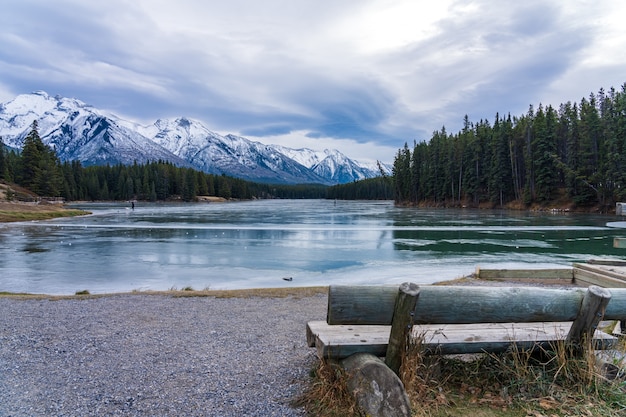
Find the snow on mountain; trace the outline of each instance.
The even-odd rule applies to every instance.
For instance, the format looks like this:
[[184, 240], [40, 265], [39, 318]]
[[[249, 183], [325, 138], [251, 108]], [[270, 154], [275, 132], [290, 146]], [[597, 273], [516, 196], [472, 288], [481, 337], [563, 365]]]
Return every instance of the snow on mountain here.
[[327, 156], [326, 151], [317, 151], [307, 148], [303, 148], [295, 149], [282, 146], [275, 146], [278, 151], [291, 158], [308, 168], [312, 168], [316, 165]]
[[258, 182], [281, 183], [311, 183], [338, 184], [380, 175], [378, 170], [352, 160], [336, 150], [315, 151], [310, 149], [296, 149], [264, 144], [233, 135], [221, 135], [211, 131], [197, 121], [185, 118], [170, 120], [159, 119], [153, 124], [144, 126], [101, 111], [78, 100], [59, 96], [53, 97], [42, 91], [21, 95], [6, 103], [0, 104], [0, 134], [5, 144], [14, 148], [21, 148], [25, 137], [29, 132], [33, 120], [37, 120], [39, 133], [43, 141], [54, 148], [61, 160], [79, 160], [86, 165], [143, 163], [156, 160], [168, 161], [180, 166], [193, 167], [208, 173], [222, 174]]
[[116, 121], [99, 115], [78, 116], [75, 120], [78, 123], [64, 124], [44, 135], [42, 139], [53, 146], [62, 160], [80, 160], [86, 165], [120, 164], [144, 163], [157, 160], [169, 161], [179, 166], [193, 167], [191, 164], [150, 140], [144, 136], [120, 126]]
[[173, 121], [160, 119], [151, 126], [146, 126], [141, 129], [142, 133], [154, 141], [190, 163], [202, 171], [217, 174], [224, 173], [233, 176], [259, 182], [296, 183], [328, 183], [327, 180], [316, 175], [308, 169], [277, 151], [274, 147], [233, 135], [223, 136], [209, 130], [199, 122], [185, 118], [179, 118]]
[[21, 148], [34, 120], [38, 121], [38, 132], [44, 143], [52, 147], [62, 161], [79, 160], [85, 165], [120, 164], [131, 164], [135, 161], [142, 163], [159, 159], [169, 161], [181, 166], [191, 166], [190, 164], [138, 133], [126, 128], [116, 117], [104, 114], [96, 109], [78, 100], [51, 96], [44, 92], [36, 92], [32, 94], [22, 95], [11, 101], [0, 106], [0, 134], [6, 144], [15, 148]]
[[[330, 179], [334, 183], [344, 183], [380, 176], [380, 171], [376, 163], [368, 164], [360, 163], [349, 158], [337, 150], [331, 150], [315, 151], [307, 148], [295, 149], [276, 146], [280, 151], [286, 155], [312, 170], [317, 174], [324, 178]], [[386, 174], [391, 172], [391, 168], [383, 164], [381, 164]]]
[[45, 92], [38, 91], [34, 93], [26, 95], [19, 95], [13, 100], [0, 105], [0, 132], [2, 133], [3, 139], [8, 145], [16, 147], [21, 147], [21, 141], [28, 132], [33, 121], [37, 120], [39, 124], [39, 128], [40, 132], [49, 130], [58, 125], [67, 117], [68, 113], [76, 110], [82, 107], [87, 107], [84, 103], [74, 100], [68, 99], [58, 100], [51, 97]]

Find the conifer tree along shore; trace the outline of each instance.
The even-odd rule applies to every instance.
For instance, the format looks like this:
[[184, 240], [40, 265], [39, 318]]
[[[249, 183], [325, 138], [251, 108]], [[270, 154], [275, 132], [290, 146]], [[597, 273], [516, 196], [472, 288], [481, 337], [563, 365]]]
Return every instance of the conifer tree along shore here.
[[465, 116], [463, 130], [454, 134], [447, 133], [444, 126], [440, 131], [435, 131], [429, 141], [414, 143], [412, 150], [407, 144], [398, 151], [393, 164], [394, 198], [397, 203], [406, 204], [426, 203], [444, 206], [482, 206], [503, 207], [514, 202], [526, 207], [533, 204], [545, 206], [559, 202], [578, 207], [612, 207], [616, 201], [626, 201], [626, 83], [619, 92], [612, 87], [608, 92], [602, 89], [577, 103], [566, 102], [557, 108], [540, 104], [536, 110], [531, 105], [526, 115], [516, 116], [496, 114], [493, 124], [486, 120], [472, 122]]

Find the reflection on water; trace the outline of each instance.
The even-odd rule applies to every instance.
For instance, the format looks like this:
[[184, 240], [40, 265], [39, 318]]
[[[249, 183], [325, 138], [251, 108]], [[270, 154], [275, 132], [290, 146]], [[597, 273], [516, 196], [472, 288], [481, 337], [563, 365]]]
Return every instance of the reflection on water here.
[[[134, 210], [122, 204], [92, 204], [79, 206], [93, 212], [93, 216], [34, 223], [0, 225], [0, 291], [19, 291], [64, 294], [87, 288], [91, 293], [192, 287], [197, 289], [326, 285], [333, 283], [381, 284], [408, 281], [431, 283], [472, 273], [477, 265], [484, 267], [567, 267], [573, 262], [602, 257], [623, 257], [623, 250], [612, 248], [613, 237], [624, 237], [626, 230], [605, 226], [616, 218], [611, 216], [467, 210], [437, 210], [394, 207], [391, 202], [351, 202], [316, 200], [270, 200], [220, 204], [138, 204]], [[288, 283], [283, 277], [294, 277]]]

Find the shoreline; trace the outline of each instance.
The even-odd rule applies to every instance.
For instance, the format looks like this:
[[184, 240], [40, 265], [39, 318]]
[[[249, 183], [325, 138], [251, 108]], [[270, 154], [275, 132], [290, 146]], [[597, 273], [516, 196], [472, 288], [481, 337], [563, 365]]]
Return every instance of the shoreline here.
[[24, 293], [6, 292], [0, 291], [0, 299], [5, 298], [21, 299], [46, 300], [87, 299], [91, 299], [122, 296], [168, 296], [174, 298], [249, 298], [257, 297], [262, 298], [309, 297], [327, 293], [328, 286], [312, 286], [310, 287], [292, 287], [258, 288], [223, 290], [165, 290], [161, 291], [155, 290], [122, 292], [102, 293], [80, 293], [61, 295], [38, 293]]
[[68, 208], [63, 205], [46, 203], [44, 204], [26, 203], [12, 202], [0, 202], [0, 224], [5, 223], [46, 220], [65, 217], [73, 217], [92, 214], [90, 212], [82, 210]]
[[[302, 287], [269, 287], [234, 289], [206, 290], [181, 289], [177, 290], [154, 290], [104, 293], [92, 293], [78, 291], [74, 294], [66, 294], [60, 295], [40, 293], [20, 293], [0, 291], [0, 299], [4, 298], [34, 300], [53, 300], [92, 299], [112, 297], [155, 296], [164, 296], [174, 298], [213, 298], [217, 299], [228, 298], [302, 298], [327, 295], [328, 286], [304, 286]], [[517, 286], [558, 287], [578, 287], [574, 284], [567, 284], [562, 281], [548, 280], [494, 279], [482, 279], [477, 277], [470, 275], [448, 280], [435, 282], [426, 285], [491, 286]]]

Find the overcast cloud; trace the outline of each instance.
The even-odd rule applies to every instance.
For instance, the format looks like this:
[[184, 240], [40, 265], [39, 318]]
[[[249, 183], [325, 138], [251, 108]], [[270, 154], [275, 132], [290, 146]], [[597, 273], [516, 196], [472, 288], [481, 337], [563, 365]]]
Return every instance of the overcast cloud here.
[[603, 87], [620, 88], [626, 81], [626, 31], [623, 26], [626, 2], [611, 0], [575, 1], [520, 1], [308, 0], [176, 0], [110, 0], [103, 2], [76, 0], [0, 0], [0, 102], [38, 90], [77, 99], [120, 116], [148, 124], [159, 118], [192, 117], [216, 132], [238, 134], [258, 141], [295, 147], [336, 148], [355, 159], [391, 161], [402, 144], [431, 138], [431, 133], [445, 125], [448, 132], [458, 132], [465, 114], [473, 121], [494, 119], [496, 112], [522, 115], [530, 105], [576, 102]]

